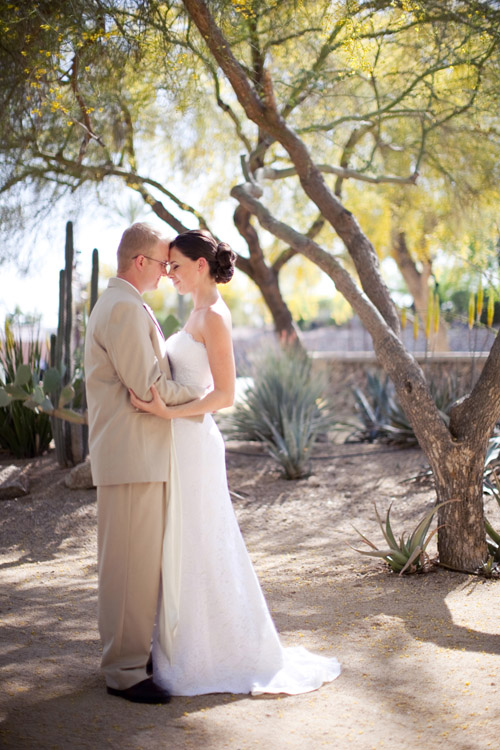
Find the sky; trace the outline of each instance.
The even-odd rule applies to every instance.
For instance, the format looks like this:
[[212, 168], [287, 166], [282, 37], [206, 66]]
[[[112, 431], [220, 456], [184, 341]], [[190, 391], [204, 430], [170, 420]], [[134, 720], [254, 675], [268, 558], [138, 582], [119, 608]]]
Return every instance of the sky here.
[[[58, 216], [56, 225], [45, 233], [40, 232], [35, 242], [31, 246], [28, 239], [24, 251], [24, 257], [30, 257], [28, 273], [21, 273], [16, 262], [3, 263], [0, 267], [0, 325], [3, 330], [6, 315], [13, 313], [18, 305], [23, 314], [41, 314], [41, 329], [46, 330], [57, 329], [59, 298], [59, 273], [65, 264], [65, 243], [66, 221]], [[96, 206], [90, 206], [87, 212], [83, 213], [79, 211], [73, 220], [75, 253], [77, 258], [77, 269], [83, 283], [90, 282], [92, 254], [94, 248], [99, 249], [99, 267], [108, 266], [113, 274], [116, 270], [116, 252], [122, 233], [132, 221], [115, 213], [111, 214]], [[146, 214], [134, 217], [133, 221], [137, 220], [146, 221], [171, 238], [176, 234], [172, 229], [148, 210]], [[168, 280], [162, 280], [160, 284], [169, 286]]]
[[[55, 230], [51, 239], [39, 237], [36, 246], [31, 253], [32, 257], [27, 274], [21, 273], [15, 263], [10, 262], [0, 266], [0, 321], [3, 329], [6, 314], [13, 313], [17, 305], [24, 314], [33, 313], [42, 313], [42, 328], [52, 329], [57, 327], [59, 299], [59, 271], [65, 266], [65, 225], [62, 221], [60, 231]], [[117, 222], [114, 227], [100, 217], [95, 221], [87, 221], [74, 225], [74, 241], [75, 249], [78, 253], [78, 268], [83, 280], [90, 280], [92, 250], [98, 247], [100, 264], [106, 264], [116, 268], [116, 249], [127, 222]]]

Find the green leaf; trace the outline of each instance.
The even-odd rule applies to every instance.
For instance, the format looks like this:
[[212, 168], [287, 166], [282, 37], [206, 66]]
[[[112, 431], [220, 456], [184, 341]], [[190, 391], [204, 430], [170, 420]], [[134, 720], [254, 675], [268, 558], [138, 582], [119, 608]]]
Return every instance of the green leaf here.
[[22, 400], [26, 399], [28, 394], [24, 389], [17, 385], [13, 384], [6, 384], [5, 387], [6, 392], [11, 396], [13, 400]]
[[45, 394], [53, 393], [55, 391], [59, 388], [61, 381], [61, 376], [58, 370], [54, 368], [49, 368], [45, 373], [43, 379], [43, 385]]
[[[393, 557], [393, 550], [377, 550], [379, 549], [371, 550], [363, 550], [356, 548], [351, 545], [349, 545], [353, 550], [359, 553], [367, 556], [384, 558]], [[401, 561], [405, 563], [405, 560]]]
[[71, 384], [67, 384], [62, 390], [59, 399], [58, 404], [58, 408], [61, 409], [73, 399], [75, 394], [74, 388]]
[[496, 532], [488, 520], [488, 519], [484, 518], [484, 523], [486, 530], [488, 534], [494, 542], [498, 545], [500, 545], [500, 534]]
[[372, 542], [355, 527], [351, 524], [352, 527], [365, 543], [374, 549], [378, 549], [374, 543]]
[[32, 372], [30, 366], [26, 364], [20, 364], [17, 369], [14, 381], [14, 385], [21, 386], [28, 385], [31, 380], [32, 376]]
[[29, 397], [24, 400], [23, 405], [25, 407], [31, 410], [36, 412], [38, 409], [39, 405], [33, 398]]
[[421, 547], [417, 546], [414, 550], [412, 554], [411, 554], [403, 568], [401, 569], [400, 574], [400, 575], [404, 573], [410, 566], [420, 555], [422, 551]]
[[45, 396], [40, 406], [40, 409], [44, 412], [49, 414], [53, 412], [54, 408], [53, 404], [51, 400], [48, 396]]
[[70, 409], [59, 408], [53, 412], [56, 417], [75, 424], [86, 424], [87, 422], [86, 414], [83, 414]]
[[172, 314], [169, 314], [163, 323], [162, 328], [165, 338], [167, 338], [175, 332], [180, 329], [181, 325], [179, 320]]
[[43, 391], [43, 388], [39, 385], [37, 385], [34, 389], [32, 396], [33, 400], [40, 406], [42, 403], [44, 399], [45, 395]]
[[11, 397], [6, 391], [4, 388], [0, 388], [0, 408], [7, 407], [11, 402]]
[[409, 541], [411, 550], [415, 549], [418, 546], [422, 546], [424, 540], [429, 528], [433, 516], [439, 508], [451, 502], [457, 502], [457, 499], [451, 499], [436, 505], [424, 516], [415, 529], [411, 536]]

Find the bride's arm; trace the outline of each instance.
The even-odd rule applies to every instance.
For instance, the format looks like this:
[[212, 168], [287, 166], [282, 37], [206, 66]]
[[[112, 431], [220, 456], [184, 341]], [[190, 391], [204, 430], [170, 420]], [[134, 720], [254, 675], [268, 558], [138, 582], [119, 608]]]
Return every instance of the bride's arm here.
[[154, 399], [150, 402], [146, 402], [139, 399], [131, 391], [131, 402], [134, 407], [166, 419], [191, 417], [213, 412], [233, 404], [235, 388], [235, 366], [231, 336], [230, 325], [217, 311], [209, 310], [205, 316], [203, 328], [203, 336], [214, 384], [214, 389], [201, 398], [185, 404], [170, 406], [164, 403], [153, 386], [151, 390]]

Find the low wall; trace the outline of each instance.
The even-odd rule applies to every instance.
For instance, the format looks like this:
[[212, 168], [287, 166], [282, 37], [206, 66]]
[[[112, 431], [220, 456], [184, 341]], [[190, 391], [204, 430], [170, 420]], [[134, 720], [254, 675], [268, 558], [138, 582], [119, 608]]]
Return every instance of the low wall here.
[[[365, 388], [367, 381], [367, 372], [384, 377], [384, 372], [372, 352], [310, 352], [315, 371], [324, 373], [327, 380], [329, 394], [343, 414], [353, 414], [354, 400], [352, 390], [355, 387]], [[487, 354], [481, 353], [472, 355], [461, 352], [448, 352], [434, 355], [416, 354], [415, 358], [420, 364], [428, 380], [441, 381], [448, 378], [454, 382], [461, 393], [466, 393], [476, 381], [487, 358]]]

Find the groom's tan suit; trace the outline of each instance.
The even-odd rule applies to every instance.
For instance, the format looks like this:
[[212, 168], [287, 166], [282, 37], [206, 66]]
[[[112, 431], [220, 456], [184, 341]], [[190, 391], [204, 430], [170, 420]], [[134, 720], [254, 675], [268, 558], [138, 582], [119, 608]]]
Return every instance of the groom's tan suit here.
[[173, 405], [190, 401], [198, 395], [191, 389], [173, 382], [167, 360], [162, 351], [163, 336], [157, 322], [136, 288], [122, 278], [113, 278], [95, 306], [89, 319], [85, 347], [85, 366], [89, 421], [89, 443], [93, 480], [98, 489], [99, 619], [99, 626], [103, 648], [102, 665], [108, 687], [124, 690], [145, 679], [160, 583], [162, 543], [166, 516], [166, 483], [169, 473], [171, 422], [136, 410], [130, 404], [129, 387], [142, 399], [151, 399], [150, 388], [153, 383], [165, 402]]

